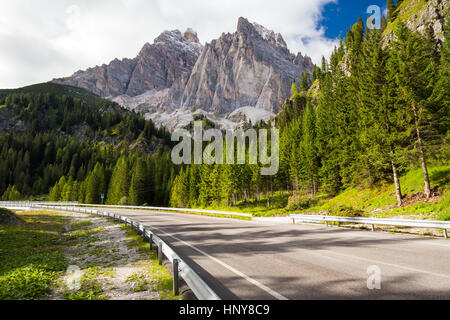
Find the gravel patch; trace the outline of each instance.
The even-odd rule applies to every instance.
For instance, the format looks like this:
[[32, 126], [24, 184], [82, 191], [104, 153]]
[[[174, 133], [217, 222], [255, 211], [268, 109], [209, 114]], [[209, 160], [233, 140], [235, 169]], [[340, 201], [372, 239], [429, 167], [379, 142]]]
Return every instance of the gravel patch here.
[[136, 240], [131, 238], [121, 226], [103, 218], [88, 215], [80, 213], [62, 212], [60, 214], [70, 219], [71, 224], [66, 227], [65, 246], [64, 254], [70, 266], [65, 275], [59, 279], [58, 284], [52, 299], [56, 300], [65, 299], [83, 300], [87, 299], [128, 300], [158, 300], [162, 297], [158, 291], [158, 280], [153, 278], [152, 270], [153, 264], [150, 251], [144, 252], [134, 245]]

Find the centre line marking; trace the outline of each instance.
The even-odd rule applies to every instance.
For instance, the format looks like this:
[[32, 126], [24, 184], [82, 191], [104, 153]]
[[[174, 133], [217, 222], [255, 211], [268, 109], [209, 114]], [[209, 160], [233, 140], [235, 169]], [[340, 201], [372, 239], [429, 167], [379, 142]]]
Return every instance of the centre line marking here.
[[279, 300], [289, 300], [289, 299], [254, 279], [248, 276], [218, 259], [212, 256], [200, 249], [162, 230], [158, 228], [152, 228], [158, 230], [162, 233], [186, 245], [205, 256], [232, 272], [248, 281], [249, 282], [258, 287], [269, 294], [275, 298]]

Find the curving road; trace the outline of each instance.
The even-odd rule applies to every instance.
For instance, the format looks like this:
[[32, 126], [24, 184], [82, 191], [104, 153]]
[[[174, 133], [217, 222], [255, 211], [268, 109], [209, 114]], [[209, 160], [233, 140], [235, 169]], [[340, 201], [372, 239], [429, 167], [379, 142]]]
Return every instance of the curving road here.
[[[223, 299], [265, 300], [274, 299], [304, 300], [319, 299], [360, 299], [364, 300], [385, 299], [450, 299], [450, 241], [404, 235], [366, 232], [319, 226], [278, 224], [266, 222], [245, 221], [170, 213], [116, 209], [107, 209], [107, 211], [121, 214], [141, 223], [156, 233], [178, 253], [210, 286]], [[381, 272], [381, 290], [371, 290], [367, 289], [368, 270], [372, 266], [377, 266]]]

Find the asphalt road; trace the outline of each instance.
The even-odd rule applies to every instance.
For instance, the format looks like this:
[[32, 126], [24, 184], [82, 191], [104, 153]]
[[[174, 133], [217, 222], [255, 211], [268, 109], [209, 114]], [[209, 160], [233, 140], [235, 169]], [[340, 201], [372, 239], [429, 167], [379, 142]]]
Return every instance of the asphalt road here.
[[[320, 226], [277, 224], [267, 222], [256, 222], [168, 213], [114, 209], [107, 209], [107, 211], [119, 213], [141, 223], [152, 230], [174, 249], [207, 283], [223, 299], [265, 300], [276, 299], [302, 300], [321, 299], [349, 299], [364, 300], [387, 299], [450, 299], [450, 241], [405, 235], [366, 232]], [[381, 290], [368, 290], [367, 283], [369, 278], [368, 267], [376, 266], [380, 270]]]

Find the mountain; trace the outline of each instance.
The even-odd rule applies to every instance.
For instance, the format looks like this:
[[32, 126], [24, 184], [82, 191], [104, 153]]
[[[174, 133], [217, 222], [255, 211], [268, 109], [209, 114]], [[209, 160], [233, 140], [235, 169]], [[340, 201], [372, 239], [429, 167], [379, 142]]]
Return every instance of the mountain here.
[[115, 102], [103, 98], [87, 90], [81, 88], [53, 83], [42, 83], [21, 88], [0, 90], [0, 134], [5, 133], [38, 135], [46, 133], [60, 137], [70, 137], [78, 141], [104, 145], [111, 145], [133, 149], [137, 149], [149, 153], [154, 153], [160, 146], [169, 145], [170, 135], [162, 128], [157, 130], [151, 121], [146, 121], [142, 116], [124, 108]]
[[163, 90], [171, 87], [175, 81], [186, 73], [190, 73], [202, 50], [202, 46], [199, 42], [197, 35], [193, 30], [189, 29], [182, 35], [179, 30], [171, 31], [165, 31], [160, 36], [155, 39], [153, 44], [146, 43], [138, 55], [133, 59], [114, 60], [107, 65], [98, 66], [84, 71], [79, 71], [70, 77], [59, 79], [54, 79], [53, 82], [62, 84], [66, 84], [84, 88], [105, 98], [110, 97], [117, 97], [123, 95], [134, 97], [152, 90]]
[[99, 66], [83, 71], [79, 71], [69, 78], [55, 79], [54, 82], [81, 87], [114, 101], [129, 109], [142, 112], [158, 126], [165, 126], [171, 129], [188, 125], [193, 121], [195, 114], [203, 114], [222, 128], [235, 127], [247, 119], [254, 121], [267, 120], [278, 112], [282, 102], [289, 98], [292, 83], [300, 80], [303, 70], [312, 73], [314, 65], [309, 57], [305, 57], [300, 53], [295, 55], [290, 52], [282, 36], [244, 18], [239, 18], [236, 33], [222, 34], [220, 38], [208, 43], [203, 47], [199, 42], [197, 34], [189, 28], [183, 35], [180, 31], [165, 31], [151, 44], [147, 43], [135, 59], [114, 60], [108, 65]]

